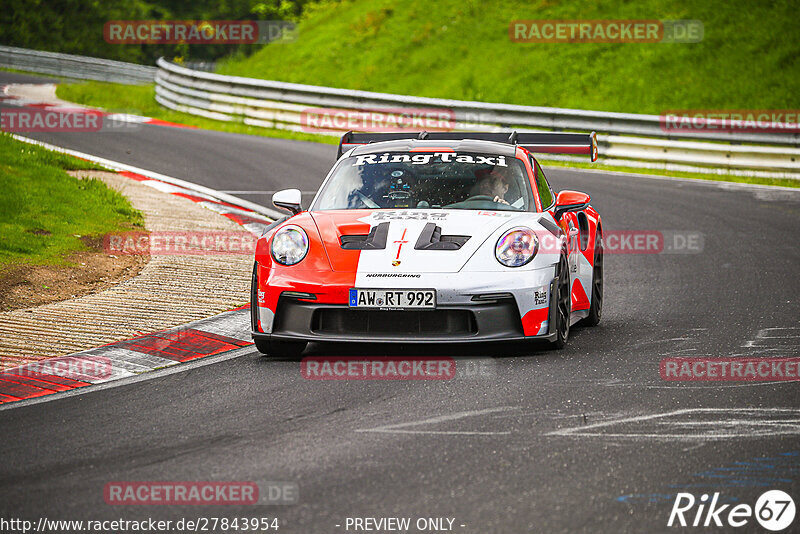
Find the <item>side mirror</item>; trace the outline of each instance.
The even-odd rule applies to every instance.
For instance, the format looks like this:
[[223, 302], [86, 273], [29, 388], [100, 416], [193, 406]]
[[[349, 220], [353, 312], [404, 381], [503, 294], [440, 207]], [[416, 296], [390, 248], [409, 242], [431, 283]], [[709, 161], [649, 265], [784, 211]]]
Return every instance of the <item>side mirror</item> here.
[[584, 193], [570, 190], [565, 190], [558, 193], [554, 211], [554, 219], [559, 220], [564, 213], [572, 211], [578, 211], [584, 209], [589, 206], [590, 196]]
[[297, 189], [287, 189], [285, 190], [279, 191], [273, 194], [272, 201], [276, 207], [288, 210], [294, 215], [302, 211], [301, 202], [301, 191]]

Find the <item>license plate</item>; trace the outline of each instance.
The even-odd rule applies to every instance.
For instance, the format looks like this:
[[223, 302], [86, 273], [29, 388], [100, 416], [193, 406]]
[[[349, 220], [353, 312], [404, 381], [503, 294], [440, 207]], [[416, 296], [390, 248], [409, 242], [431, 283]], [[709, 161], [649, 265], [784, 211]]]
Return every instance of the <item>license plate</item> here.
[[436, 291], [429, 289], [393, 289], [389, 290], [377, 289], [349, 289], [349, 307], [354, 308], [405, 309], [436, 309]]

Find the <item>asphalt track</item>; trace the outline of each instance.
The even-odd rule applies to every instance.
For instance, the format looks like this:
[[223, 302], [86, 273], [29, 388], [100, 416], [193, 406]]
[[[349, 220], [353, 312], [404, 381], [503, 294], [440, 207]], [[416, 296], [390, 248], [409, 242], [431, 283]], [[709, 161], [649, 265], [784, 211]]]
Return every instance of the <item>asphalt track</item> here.
[[[800, 356], [799, 252], [800, 192], [552, 169], [547, 173], [555, 189], [585, 190], [603, 216], [605, 230], [653, 230], [703, 233], [702, 250], [693, 254], [618, 254], [606, 256], [606, 296], [603, 319], [599, 327], [572, 329], [569, 346], [561, 351], [500, 346], [465, 347], [311, 347], [310, 355], [446, 354], [457, 357], [460, 366], [479, 363], [484, 372], [448, 381], [311, 381], [301, 378], [298, 362], [266, 359], [249, 349], [234, 359], [55, 401], [0, 411], [0, 517], [83, 519], [214, 517], [278, 517], [284, 532], [343, 532], [348, 517], [450, 517], [457, 532], [664, 532], [675, 492], [715, 492], [751, 505], [766, 489], [783, 489], [800, 505], [800, 455], [800, 406], [798, 383], [663, 382], [658, 362], [668, 356]], [[290, 186], [313, 192], [335, 159], [334, 146], [146, 125], [119, 133], [31, 134], [34, 138], [227, 191], [258, 191], [238, 196], [268, 205], [269, 192]], [[241, 507], [108, 506], [102, 496], [106, 482], [131, 480], [196, 481], [208, 480], [294, 481], [300, 489], [298, 505]], [[10, 83], [14, 76], [3, 72], [0, 83]]]

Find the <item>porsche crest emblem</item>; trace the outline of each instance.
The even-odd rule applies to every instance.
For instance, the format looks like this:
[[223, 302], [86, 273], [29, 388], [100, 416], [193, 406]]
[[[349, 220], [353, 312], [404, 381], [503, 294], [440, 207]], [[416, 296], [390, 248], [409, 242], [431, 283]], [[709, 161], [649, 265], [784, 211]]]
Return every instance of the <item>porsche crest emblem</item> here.
[[392, 262], [392, 266], [395, 267], [399, 266], [401, 263], [401, 261], [399, 260], [393, 260]]

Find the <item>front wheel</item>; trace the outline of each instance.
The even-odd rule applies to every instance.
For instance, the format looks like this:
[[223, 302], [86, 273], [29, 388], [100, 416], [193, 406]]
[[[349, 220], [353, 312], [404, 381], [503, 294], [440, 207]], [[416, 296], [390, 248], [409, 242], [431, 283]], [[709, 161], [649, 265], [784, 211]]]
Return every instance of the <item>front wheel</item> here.
[[569, 269], [566, 255], [562, 254], [559, 262], [558, 271], [558, 278], [554, 297], [556, 302], [555, 326], [557, 335], [555, 340], [552, 343], [553, 348], [562, 349], [566, 344], [569, 335], [571, 307], [571, 298]]
[[282, 358], [296, 358], [300, 356], [307, 346], [307, 342], [297, 341], [270, 340], [260, 339], [255, 339], [255, 344], [258, 351], [263, 355], [267, 355], [271, 357]]

